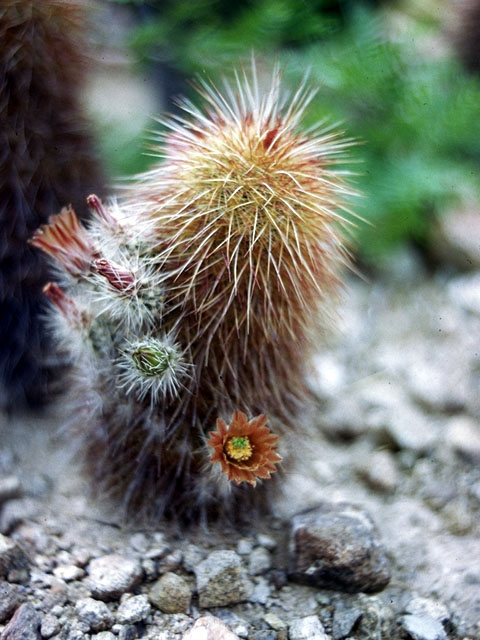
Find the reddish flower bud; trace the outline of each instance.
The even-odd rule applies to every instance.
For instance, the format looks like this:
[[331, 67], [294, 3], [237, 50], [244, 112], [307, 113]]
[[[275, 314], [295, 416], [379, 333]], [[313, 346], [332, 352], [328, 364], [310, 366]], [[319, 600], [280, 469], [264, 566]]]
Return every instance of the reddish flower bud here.
[[112, 286], [118, 290], [128, 293], [134, 290], [135, 276], [132, 272], [110, 262], [107, 259], [101, 258], [94, 261], [94, 267], [99, 274], [107, 279]]
[[109, 210], [104, 207], [99, 197], [94, 194], [92, 194], [87, 197], [87, 205], [91, 211], [96, 213], [99, 218], [110, 226], [117, 227], [118, 223], [116, 219], [110, 214]]

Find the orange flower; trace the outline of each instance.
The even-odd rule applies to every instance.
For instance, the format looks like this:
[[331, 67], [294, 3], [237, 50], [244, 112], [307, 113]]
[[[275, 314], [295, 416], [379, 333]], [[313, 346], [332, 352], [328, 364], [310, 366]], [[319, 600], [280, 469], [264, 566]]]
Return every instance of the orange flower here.
[[73, 208], [70, 206], [61, 210], [60, 214], [50, 216], [48, 223], [38, 228], [29, 243], [39, 248], [54, 258], [72, 275], [77, 276], [89, 271], [93, 259], [99, 255], [89, 237], [79, 221]]
[[235, 480], [238, 484], [245, 481], [255, 486], [257, 478], [269, 479], [272, 472], [276, 471], [275, 465], [283, 459], [277, 454], [277, 444], [278, 436], [274, 435], [266, 425], [267, 416], [262, 414], [248, 421], [247, 415], [237, 409], [233, 415], [231, 423], [227, 426], [224, 420], [217, 419], [217, 431], [210, 433], [210, 437], [207, 443], [214, 451], [210, 459], [212, 463], [219, 462], [223, 472], [227, 474], [229, 481]]

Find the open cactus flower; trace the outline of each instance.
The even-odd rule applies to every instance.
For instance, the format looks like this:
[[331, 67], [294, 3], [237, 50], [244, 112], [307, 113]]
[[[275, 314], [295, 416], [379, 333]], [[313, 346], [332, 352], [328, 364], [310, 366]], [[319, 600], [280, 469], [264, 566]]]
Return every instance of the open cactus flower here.
[[228, 481], [234, 481], [238, 484], [245, 482], [255, 486], [258, 478], [267, 479], [276, 471], [276, 464], [283, 460], [277, 452], [277, 446], [278, 436], [273, 435], [267, 425], [267, 416], [262, 414], [250, 420], [243, 412], [236, 410], [229, 425], [222, 419], [217, 419], [217, 431], [211, 433], [207, 444], [214, 450], [210, 460], [212, 463], [219, 462], [222, 470], [228, 477]]

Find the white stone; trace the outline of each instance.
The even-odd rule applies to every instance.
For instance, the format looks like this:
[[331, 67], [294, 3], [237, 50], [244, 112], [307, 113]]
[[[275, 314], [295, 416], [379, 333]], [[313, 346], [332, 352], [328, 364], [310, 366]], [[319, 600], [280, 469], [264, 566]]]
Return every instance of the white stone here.
[[289, 626], [289, 640], [329, 640], [317, 615], [314, 615], [294, 620]]
[[232, 632], [222, 621], [215, 617], [211, 616], [205, 616], [198, 619], [192, 628], [183, 635], [182, 640], [238, 640], [239, 637]]

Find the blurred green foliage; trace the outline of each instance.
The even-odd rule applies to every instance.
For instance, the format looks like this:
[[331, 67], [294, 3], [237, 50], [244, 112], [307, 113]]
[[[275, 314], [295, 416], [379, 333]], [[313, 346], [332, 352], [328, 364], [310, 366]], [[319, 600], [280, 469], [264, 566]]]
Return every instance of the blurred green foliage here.
[[395, 39], [385, 37], [382, 17], [378, 10], [341, 0], [244, 0], [234, 5], [224, 0], [162, 1], [161, 11], [143, 16], [148, 18], [133, 31], [131, 44], [138, 60], [161, 63], [187, 77], [203, 71], [215, 80], [250, 55], [252, 49], [260, 59], [280, 60], [285, 66], [285, 80], [294, 88], [308, 71], [311, 86], [319, 86], [319, 91], [306, 116], [307, 125], [323, 119], [329, 122], [342, 122], [340, 128], [360, 142], [350, 153], [356, 186], [365, 196], [352, 206], [371, 224], [359, 223], [354, 242], [364, 261], [373, 263], [403, 242], [412, 241], [421, 246], [425, 243], [433, 221], [464, 193], [479, 193], [480, 141], [480, 81], [466, 74], [452, 55], [433, 56], [421, 54], [424, 25], [406, 22], [408, 28], [401, 38]]

